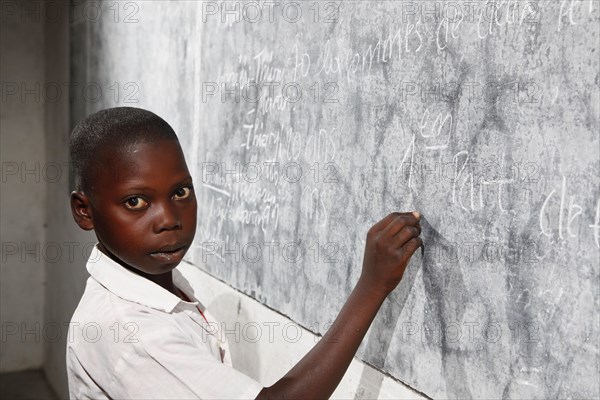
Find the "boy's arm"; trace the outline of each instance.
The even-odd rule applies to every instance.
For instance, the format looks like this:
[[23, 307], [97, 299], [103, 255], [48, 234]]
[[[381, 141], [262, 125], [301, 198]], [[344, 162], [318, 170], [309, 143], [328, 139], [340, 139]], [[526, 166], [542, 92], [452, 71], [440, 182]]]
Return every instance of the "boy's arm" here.
[[258, 394], [257, 399], [326, 399], [330, 397], [343, 377], [369, 327], [386, 297], [399, 283], [410, 258], [416, 249], [421, 245], [419, 219], [419, 213], [393, 213], [374, 225], [368, 233], [362, 272], [358, 282], [339, 314], [334, 323], [321, 340], [286, 375], [273, 385], [264, 389]]
[[271, 387], [265, 388], [258, 394], [257, 399], [327, 399], [334, 391], [344, 375], [367, 331], [385, 298], [383, 295], [373, 292], [369, 292], [359, 281], [333, 324], [321, 340], [286, 375]]

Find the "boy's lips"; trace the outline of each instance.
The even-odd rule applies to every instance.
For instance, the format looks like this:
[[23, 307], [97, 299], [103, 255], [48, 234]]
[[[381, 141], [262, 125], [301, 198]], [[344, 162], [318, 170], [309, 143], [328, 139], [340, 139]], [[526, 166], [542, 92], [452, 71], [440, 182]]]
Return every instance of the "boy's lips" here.
[[187, 248], [187, 244], [179, 244], [177, 245], [170, 245], [164, 246], [157, 251], [150, 253], [150, 256], [154, 258], [155, 260], [163, 262], [172, 262], [183, 257]]
[[187, 244], [185, 243], [178, 243], [174, 244], [166, 245], [157, 249], [156, 251], [152, 252], [152, 254], [156, 253], [160, 253], [167, 252], [165, 253], [172, 252], [178, 250], [187, 246]]

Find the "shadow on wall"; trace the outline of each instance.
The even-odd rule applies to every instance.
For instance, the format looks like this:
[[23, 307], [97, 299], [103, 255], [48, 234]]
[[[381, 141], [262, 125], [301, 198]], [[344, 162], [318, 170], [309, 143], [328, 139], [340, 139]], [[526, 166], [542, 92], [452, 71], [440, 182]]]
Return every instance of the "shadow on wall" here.
[[[425, 246], [438, 246], [446, 250], [451, 250], [451, 243], [442, 235], [430, 225], [424, 215], [421, 220], [423, 247], [413, 255], [400, 285], [388, 297], [372, 325], [365, 351], [365, 361], [377, 368], [384, 369], [390, 346], [399, 319], [406, 304], [409, 295], [415, 284], [418, 272], [422, 268], [422, 278], [426, 296], [433, 311], [432, 320], [425, 323], [440, 324], [445, 328], [445, 320], [462, 320], [464, 309], [461, 305], [465, 301], [466, 291], [464, 280], [460, 266], [451, 270], [440, 269], [431, 253], [425, 251]], [[472, 397], [467, 385], [464, 359], [456, 349], [450, 347], [445, 337], [442, 337], [442, 364], [444, 381], [453, 381], [452, 392], [452, 397], [461, 398], [468, 398]], [[361, 378], [360, 387], [367, 385], [371, 387], [376, 383], [376, 391], [372, 394], [378, 396], [384, 376], [379, 374], [375, 380], [364, 372]]]
[[[424, 259], [423, 247], [414, 254], [405, 271], [402, 281], [398, 286], [388, 297], [381, 307], [377, 316], [372, 323], [369, 335], [366, 339], [366, 346], [364, 354], [364, 360], [368, 363], [377, 368], [383, 370], [395, 329], [408, 297], [414, 285], [422, 258]], [[369, 387], [370, 394], [378, 398], [384, 378], [383, 374], [373, 374], [368, 368], [364, 368], [360, 379], [359, 388]], [[429, 226], [422, 217], [421, 223], [423, 231]], [[359, 399], [361, 394], [357, 392], [354, 399]], [[423, 238], [427, 237], [424, 233]]]

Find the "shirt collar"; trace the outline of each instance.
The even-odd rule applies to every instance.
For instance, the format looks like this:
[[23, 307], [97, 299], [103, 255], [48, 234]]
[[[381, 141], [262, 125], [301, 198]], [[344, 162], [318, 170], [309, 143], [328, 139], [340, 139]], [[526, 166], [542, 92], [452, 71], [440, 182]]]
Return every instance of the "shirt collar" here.
[[[199, 301], [188, 302], [181, 299], [159, 285], [127, 269], [119, 264], [101, 251], [96, 243], [87, 262], [86, 267], [91, 276], [103, 286], [116, 295], [126, 300], [170, 313], [181, 303], [188, 304], [198, 305]], [[177, 268], [172, 270], [174, 284], [193, 300], [195, 300], [194, 291], [189, 282]]]

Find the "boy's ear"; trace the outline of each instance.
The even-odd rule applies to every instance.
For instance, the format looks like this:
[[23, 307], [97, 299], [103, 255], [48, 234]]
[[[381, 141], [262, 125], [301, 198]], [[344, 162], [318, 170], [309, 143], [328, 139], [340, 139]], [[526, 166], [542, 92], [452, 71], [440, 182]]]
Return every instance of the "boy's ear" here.
[[79, 226], [81, 228], [88, 231], [93, 229], [94, 227], [90, 211], [90, 205], [89, 198], [82, 192], [76, 191], [72, 191], [70, 199], [71, 208], [74, 220]]

